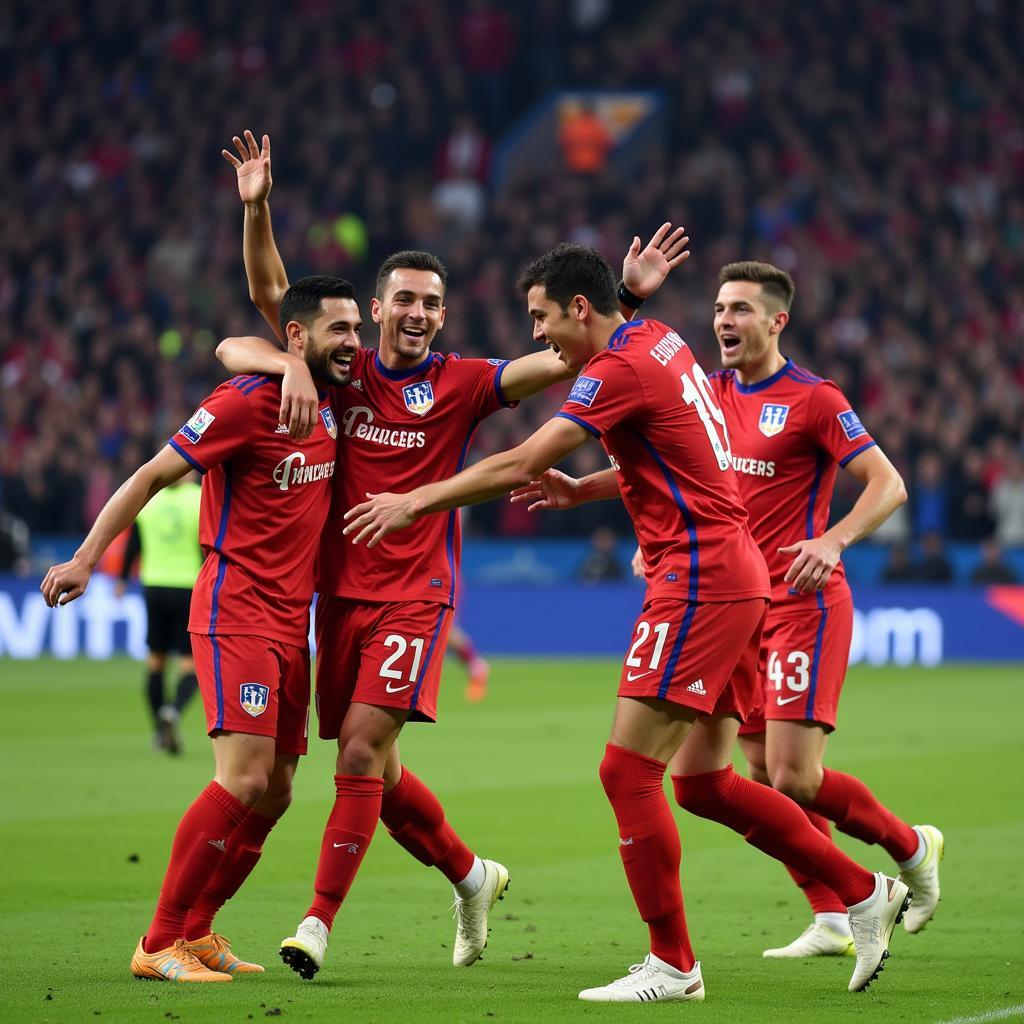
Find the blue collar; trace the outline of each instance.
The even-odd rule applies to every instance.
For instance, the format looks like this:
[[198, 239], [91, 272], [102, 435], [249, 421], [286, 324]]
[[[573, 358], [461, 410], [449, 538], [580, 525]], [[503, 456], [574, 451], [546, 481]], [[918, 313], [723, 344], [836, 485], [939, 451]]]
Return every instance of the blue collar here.
[[747, 394], [755, 393], [763, 390], [771, 386], [784, 376], [789, 368], [793, 365], [791, 359], [787, 358], [783, 366], [775, 373], [767, 378], [749, 385], [744, 385], [739, 381], [738, 376], [734, 376], [735, 386], [740, 393]]
[[390, 380], [403, 380], [424, 373], [430, 364], [437, 357], [435, 353], [429, 352], [424, 360], [414, 367], [403, 370], [392, 370], [386, 367], [382, 362], [379, 355], [379, 351], [375, 351], [374, 358], [374, 366], [381, 375]]
[[644, 320], [631, 320], [619, 326], [613, 333], [609, 339], [607, 347], [611, 347], [627, 330], [643, 325]]

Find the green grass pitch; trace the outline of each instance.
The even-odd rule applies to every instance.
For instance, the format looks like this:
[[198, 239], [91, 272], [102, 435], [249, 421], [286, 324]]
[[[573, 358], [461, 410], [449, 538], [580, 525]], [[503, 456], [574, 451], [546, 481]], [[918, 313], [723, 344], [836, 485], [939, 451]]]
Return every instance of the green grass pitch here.
[[[613, 661], [496, 661], [489, 699], [477, 707], [463, 703], [460, 666], [449, 666], [439, 726], [409, 726], [402, 740], [403, 758], [438, 792], [454, 825], [473, 848], [510, 866], [512, 888], [492, 916], [491, 940], [483, 961], [469, 970], [451, 967], [450, 889], [439, 874], [420, 866], [379, 831], [335, 928], [327, 963], [315, 982], [305, 984], [280, 963], [275, 952], [307, 907], [321, 830], [332, 796], [333, 746], [318, 741], [298, 771], [295, 805], [272, 836], [261, 864], [218, 921], [241, 955], [267, 963], [268, 974], [213, 987], [134, 982], [127, 971], [130, 954], [150, 915], [176, 820], [210, 775], [212, 761], [196, 704], [186, 718], [187, 755], [175, 761], [152, 752], [142, 708], [140, 666], [127, 662], [0, 661], [3, 770], [0, 1019], [6, 1022], [244, 1022], [278, 1015], [287, 1022], [526, 1022], [684, 1018], [712, 1022], [943, 1022], [1024, 1004], [1022, 735], [1024, 675], [1020, 667], [948, 667], [930, 670], [854, 670], [849, 678], [829, 764], [861, 775], [898, 814], [939, 825], [947, 837], [942, 903], [935, 921], [918, 937], [896, 931], [888, 968], [867, 994], [846, 993], [851, 960], [768, 962], [760, 950], [792, 939], [806, 923], [807, 908], [782, 869], [721, 827], [679, 813], [688, 919], [709, 992], [705, 1004], [608, 1006], [578, 1003], [577, 990], [618, 977], [646, 952], [646, 931], [635, 915], [616, 850], [616, 832], [596, 775], [611, 716], [617, 668]], [[871, 868], [893, 868], [883, 852], [842, 837], [842, 845]]]

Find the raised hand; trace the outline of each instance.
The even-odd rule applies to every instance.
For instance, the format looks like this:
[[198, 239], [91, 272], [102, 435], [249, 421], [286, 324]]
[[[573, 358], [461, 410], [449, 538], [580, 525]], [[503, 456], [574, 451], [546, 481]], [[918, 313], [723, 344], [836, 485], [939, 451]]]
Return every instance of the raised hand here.
[[670, 272], [687, 260], [691, 252], [686, 248], [689, 240], [683, 227], [672, 228], [671, 223], [665, 222], [642, 250], [639, 236], [635, 237], [624, 259], [622, 277], [625, 287], [637, 297], [646, 299], [658, 289]]
[[251, 131], [244, 130], [244, 141], [236, 135], [232, 140], [241, 158], [240, 159], [226, 149], [222, 150], [222, 156], [236, 169], [240, 199], [247, 204], [262, 203], [268, 199], [272, 186], [270, 143], [269, 135], [262, 135], [262, 149], [257, 146], [256, 139]]
[[554, 509], [567, 509], [575, 506], [579, 500], [578, 495], [579, 481], [558, 470], [550, 469], [529, 484], [511, 491], [510, 498], [511, 503], [532, 502], [528, 506], [527, 511]]

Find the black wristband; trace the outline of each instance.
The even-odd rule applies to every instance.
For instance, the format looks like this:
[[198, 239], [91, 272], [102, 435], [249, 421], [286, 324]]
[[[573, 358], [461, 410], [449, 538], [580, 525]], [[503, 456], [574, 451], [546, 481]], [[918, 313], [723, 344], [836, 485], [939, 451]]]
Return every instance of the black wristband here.
[[628, 290], [623, 281], [618, 282], [617, 293], [619, 302], [623, 305], [635, 311], [641, 307], [645, 300]]

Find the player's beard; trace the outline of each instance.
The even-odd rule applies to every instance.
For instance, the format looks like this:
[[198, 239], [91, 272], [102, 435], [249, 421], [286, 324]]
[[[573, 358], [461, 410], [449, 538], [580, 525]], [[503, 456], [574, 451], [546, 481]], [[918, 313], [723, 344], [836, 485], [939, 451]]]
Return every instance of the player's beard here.
[[351, 363], [345, 367], [334, 361], [333, 357], [336, 352], [340, 354], [344, 349], [329, 350], [325, 349], [310, 350], [307, 346], [305, 353], [306, 364], [314, 378], [334, 386], [347, 386], [351, 380]]

